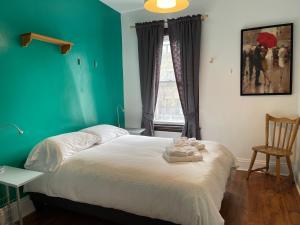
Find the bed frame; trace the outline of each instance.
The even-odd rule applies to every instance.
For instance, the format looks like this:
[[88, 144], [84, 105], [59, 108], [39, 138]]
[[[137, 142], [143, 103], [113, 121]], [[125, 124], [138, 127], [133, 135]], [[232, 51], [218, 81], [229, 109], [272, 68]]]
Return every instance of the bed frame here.
[[104, 220], [122, 225], [177, 225], [170, 222], [165, 221], [136, 215], [132, 214], [119, 210], [108, 208], [101, 207], [99, 206], [82, 203], [76, 202], [62, 198], [52, 197], [43, 194], [30, 192], [29, 194], [32, 201], [37, 211], [43, 210], [48, 207], [60, 208], [65, 210], [74, 212], [82, 214], [94, 216]]

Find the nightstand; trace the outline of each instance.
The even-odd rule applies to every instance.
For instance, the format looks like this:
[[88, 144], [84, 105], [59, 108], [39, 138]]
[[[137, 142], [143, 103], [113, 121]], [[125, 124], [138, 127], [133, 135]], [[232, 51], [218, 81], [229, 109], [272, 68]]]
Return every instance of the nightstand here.
[[125, 128], [125, 130], [126, 130], [132, 135], [142, 135], [142, 133], [146, 130], [143, 128]]
[[2, 184], [6, 186], [6, 191], [7, 199], [8, 209], [10, 209], [10, 198], [9, 187], [15, 188], [16, 189], [17, 201], [18, 214], [19, 220], [19, 225], [23, 225], [22, 210], [21, 212], [20, 201], [20, 193], [19, 189], [24, 185], [34, 180], [42, 175], [43, 175], [43, 173], [22, 169], [6, 166], [4, 166], [4, 170], [0, 175], [0, 184]]

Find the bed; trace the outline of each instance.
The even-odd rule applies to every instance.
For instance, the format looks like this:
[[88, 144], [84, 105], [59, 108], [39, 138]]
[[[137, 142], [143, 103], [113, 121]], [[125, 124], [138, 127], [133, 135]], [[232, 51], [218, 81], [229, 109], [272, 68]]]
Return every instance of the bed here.
[[235, 160], [232, 154], [224, 146], [214, 142], [203, 141], [207, 150], [203, 152], [204, 161], [198, 162], [169, 164], [163, 159], [162, 154], [166, 146], [172, 143], [173, 139], [130, 135], [122, 135], [102, 144], [93, 146], [70, 157], [54, 171], [45, 173], [43, 177], [25, 186], [25, 191], [31, 193], [35, 202], [42, 199], [46, 201], [53, 202], [70, 203], [70, 210], [73, 202], [79, 204], [75, 208], [84, 206], [91, 207], [88, 211], [92, 210], [96, 207], [114, 210], [139, 217], [161, 221], [165, 221], [169, 224], [190, 225], [223, 225], [224, 221], [219, 212], [226, 186], [231, 170], [235, 165]]

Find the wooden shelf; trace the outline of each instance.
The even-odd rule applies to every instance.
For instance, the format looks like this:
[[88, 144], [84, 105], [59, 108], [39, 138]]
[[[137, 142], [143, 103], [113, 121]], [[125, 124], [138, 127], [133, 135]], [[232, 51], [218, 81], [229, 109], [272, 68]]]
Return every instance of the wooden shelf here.
[[73, 43], [65, 41], [50, 37], [34, 33], [30, 32], [31, 33], [22, 34], [21, 37], [21, 44], [23, 47], [27, 47], [34, 39], [37, 40], [49, 43], [55, 44], [60, 46], [61, 53], [64, 54], [68, 53], [73, 45]]

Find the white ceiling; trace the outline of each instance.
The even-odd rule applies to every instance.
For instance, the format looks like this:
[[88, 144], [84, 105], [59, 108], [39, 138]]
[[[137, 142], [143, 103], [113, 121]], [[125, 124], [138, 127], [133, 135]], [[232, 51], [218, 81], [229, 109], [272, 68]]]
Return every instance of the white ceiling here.
[[[133, 11], [140, 10], [144, 8], [144, 0], [99, 0], [115, 10], [121, 13], [124, 13]], [[190, 4], [190, 7], [193, 7], [200, 4], [207, 3], [212, 3], [210, 2], [214, 0], [189, 0]]]
[[123, 13], [137, 10], [142, 9], [143, 9], [144, 1], [145, 0], [99, 0], [101, 1], [109, 6], [115, 10], [121, 13]]

